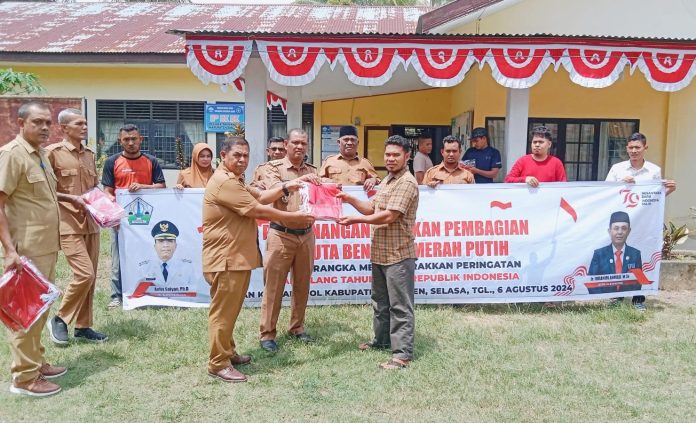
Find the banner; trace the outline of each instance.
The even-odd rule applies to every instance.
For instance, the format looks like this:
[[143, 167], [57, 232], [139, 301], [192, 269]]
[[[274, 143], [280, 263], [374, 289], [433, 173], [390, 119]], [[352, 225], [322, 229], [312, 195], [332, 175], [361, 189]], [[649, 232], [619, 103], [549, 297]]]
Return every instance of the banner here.
[[[664, 192], [660, 182], [646, 184], [625, 184], [598, 182], [547, 183], [536, 189], [522, 184], [448, 185], [432, 189], [421, 186], [415, 233], [417, 250], [415, 294], [417, 303], [481, 303], [567, 301], [656, 294], [658, 290], [664, 207]], [[167, 190], [117, 191], [117, 201], [130, 213], [121, 223], [119, 242], [125, 310], [149, 305], [191, 307], [208, 306], [210, 288], [203, 278], [201, 267], [202, 232], [201, 219], [202, 189]], [[365, 224], [346, 227], [323, 221], [314, 224], [316, 238], [315, 261], [310, 290], [310, 304], [369, 303], [371, 293], [370, 226]], [[260, 306], [263, 291], [263, 269], [253, 271], [245, 305]], [[259, 223], [259, 243], [263, 254], [269, 228], [268, 223]], [[348, 193], [366, 198], [360, 187], [343, 187]], [[291, 284], [288, 280], [284, 294], [286, 301], [291, 295]], [[344, 205], [344, 214], [356, 214], [352, 207]], [[613, 215], [620, 221], [609, 227]]]

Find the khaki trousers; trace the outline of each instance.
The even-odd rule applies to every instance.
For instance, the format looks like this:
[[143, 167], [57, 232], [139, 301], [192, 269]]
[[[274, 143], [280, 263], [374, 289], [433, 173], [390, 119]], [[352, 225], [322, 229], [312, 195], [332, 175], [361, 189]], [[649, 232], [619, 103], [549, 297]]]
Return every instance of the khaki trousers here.
[[313, 269], [314, 259], [315, 237], [313, 231], [301, 236], [289, 234], [272, 229], [268, 233], [266, 245], [266, 254], [264, 258], [264, 291], [262, 299], [260, 330], [261, 340], [274, 340], [277, 334], [276, 327], [281, 307], [283, 294], [288, 274], [292, 270], [292, 281], [291, 314], [288, 331], [292, 334], [300, 334], [304, 332], [305, 309], [308, 301], [310, 280]]
[[[11, 367], [12, 379], [18, 382], [24, 382], [36, 378], [39, 374], [39, 370], [45, 362], [44, 355], [45, 349], [41, 341], [41, 335], [50, 311], [46, 311], [26, 333], [9, 331], [8, 338], [10, 342], [10, 351], [12, 359]], [[58, 252], [34, 257], [27, 256], [47, 279], [51, 281], [55, 281], [55, 276], [57, 256]]]
[[242, 271], [207, 272], [203, 275], [211, 287], [210, 291], [211, 301], [209, 310], [208, 329], [210, 352], [208, 368], [209, 372], [217, 372], [231, 365], [230, 360], [236, 353], [236, 347], [233, 337], [234, 328], [248, 289], [251, 275], [251, 270]]
[[60, 235], [61, 246], [74, 277], [67, 287], [57, 314], [68, 325], [74, 322], [76, 328], [88, 328], [93, 326], [93, 300], [98, 262], [100, 245], [99, 233], [94, 234], [74, 234]]

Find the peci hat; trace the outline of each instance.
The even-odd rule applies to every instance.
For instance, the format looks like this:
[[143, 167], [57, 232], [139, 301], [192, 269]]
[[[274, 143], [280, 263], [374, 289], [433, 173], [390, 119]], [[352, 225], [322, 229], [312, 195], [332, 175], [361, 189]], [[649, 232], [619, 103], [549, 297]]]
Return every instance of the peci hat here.
[[614, 223], [622, 223], [624, 222], [629, 224], [630, 227], [630, 220], [629, 216], [626, 212], [620, 211], [618, 211], [611, 214], [609, 225], [611, 225]]
[[176, 239], [179, 234], [179, 230], [171, 221], [163, 220], [154, 225], [151, 231], [151, 235], [155, 240], [160, 239]]
[[339, 138], [343, 137], [344, 136], [353, 136], [358, 137], [357, 129], [353, 126], [342, 126], [340, 129], [339, 134]]
[[478, 127], [473, 129], [469, 138], [469, 140], [480, 137], [484, 137], [488, 138], [488, 132], [486, 128], [480, 127]]

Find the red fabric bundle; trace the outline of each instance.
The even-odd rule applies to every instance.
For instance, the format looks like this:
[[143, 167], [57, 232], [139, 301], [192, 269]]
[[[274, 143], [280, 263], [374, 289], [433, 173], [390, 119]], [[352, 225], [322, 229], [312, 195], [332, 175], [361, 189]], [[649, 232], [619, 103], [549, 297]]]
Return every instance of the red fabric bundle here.
[[60, 295], [60, 291], [42, 275], [26, 257], [20, 257], [24, 268], [19, 273], [14, 270], [5, 273], [0, 280], [0, 319], [11, 331], [25, 331], [29, 329]]
[[303, 185], [306, 190], [306, 199], [305, 210], [318, 220], [332, 220], [337, 221], [342, 215], [342, 201], [335, 196], [341, 191], [336, 183], [324, 183], [318, 185], [307, 183]]
[[126, 211], [101, 190], [99, 188], [95, 187], [82, 195], [87, 209], [96, 222], [101, 228], [114, 227], [119, 225], [121, 219], [126, 216]]

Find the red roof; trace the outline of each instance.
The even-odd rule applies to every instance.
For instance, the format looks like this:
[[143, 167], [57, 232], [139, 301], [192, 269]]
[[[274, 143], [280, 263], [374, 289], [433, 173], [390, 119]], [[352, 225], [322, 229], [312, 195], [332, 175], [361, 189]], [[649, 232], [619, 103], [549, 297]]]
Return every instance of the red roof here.
[[58, 3], [0, 2], [0, 52], [65, 53], [184, 53], [183, 38], [165, 32], [172, 29], [214, 31], [228, 31], [246, 33], [297, 33], [314, 34], [323, 33], [346, 34], [414, 34], [419, 16], [433, 9], [429, 7], [316, 6], [304, 5], [243, 5], [221, 4], [135, 3]]

